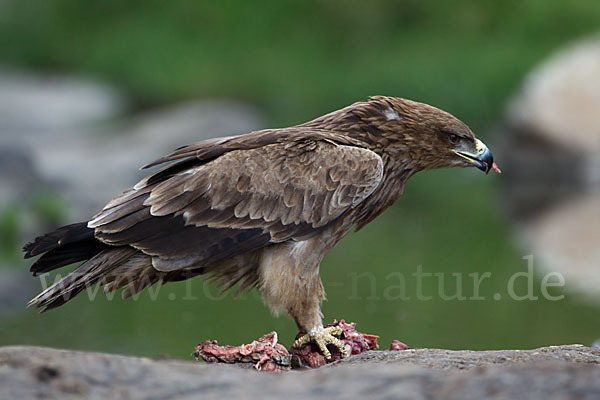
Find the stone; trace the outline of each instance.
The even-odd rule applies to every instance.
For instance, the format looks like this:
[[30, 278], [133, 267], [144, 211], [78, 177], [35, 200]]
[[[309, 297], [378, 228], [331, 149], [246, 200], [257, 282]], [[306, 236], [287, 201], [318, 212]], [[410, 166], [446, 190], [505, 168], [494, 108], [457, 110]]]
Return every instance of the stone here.
[[375, 351], [363, 353], [323, 367], [319, 369], [299, 372], [267, 373], [221, 364], [202, 364], [177, 360], [160, 360], [99, 353], [91, 353], [38, 347], [12, 346], [0, 348], [0, 398], [31, 399], [35, 398], [64, 399], [86, 398], [91, 399], [121, 398], [218, 399], [228, 398], [245, 399], [269, 399], [284, 398], [288, 400], [314, 398], [426, 399], [435, 398], [468, 400], [473, 399], [596, 399], [600, 397], [600, 349], [573, 345], [551, 347], [532, 350], [456, 351], [429, 349], [415, 349], [400, 351]]

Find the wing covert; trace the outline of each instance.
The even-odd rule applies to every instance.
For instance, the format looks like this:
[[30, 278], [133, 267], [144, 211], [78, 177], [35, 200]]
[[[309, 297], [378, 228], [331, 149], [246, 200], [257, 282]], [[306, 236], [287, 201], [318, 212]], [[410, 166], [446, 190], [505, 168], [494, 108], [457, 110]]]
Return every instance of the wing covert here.
[[378, 187], [383, 175], [383, 162], [377, 154], [367, 149], [317, 140], [298, 140], [284, 143], [275, 143], [256, 148], [232, 150], [211, 161], [188, 168], [159, 182], [147, 182], [136, 186], [111, 202], [87, 225], [94, 228], [96, 237], [108, 244], [121, 245], [128, 244], [154, 257], [154, 266], [161, 271], [197, 266], [257, 249], [267, 245], [291, 239], [303, 240], [323, 230], [367, 197]]

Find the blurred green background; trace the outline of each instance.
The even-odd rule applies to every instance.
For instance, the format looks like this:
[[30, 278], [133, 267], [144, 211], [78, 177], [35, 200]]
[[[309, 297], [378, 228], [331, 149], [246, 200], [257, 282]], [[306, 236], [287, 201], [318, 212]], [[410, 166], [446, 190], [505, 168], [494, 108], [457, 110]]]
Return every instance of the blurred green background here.
[[[192, 98], [230, 97], [258, 106], [268, 118], [268, 128], [297, 124], [376, 93], [404, 97], [432, 104], [457, 115], [493, 148], [492, 128], [502, 117], [507, 99], [518, 88], [527, 71], [563, 44], [599, 29], [600, 3], [596, 1], [529, 0], [525, 1], [220, 1], [216, 2], [114, 1], [12, 1], [0, 3], [0, 64], [17, 67], [89, 75], [126, 89], [137, 109], [150, 109]], [[357, 322], [359, 330], [380, 335], [380, 345], [385, 348], [395, 338], [412, 346], [458, 349], [530, 348], [552, 344], [579, 343], [590, 344], [600, 336], [600, 307], [584, 303], [568, 293], [552, 289], [551, 294], [566, 296], [558, 302], [540, 297], [541, 275], [535, 275], [534, 288], [538, 301], [510, 300], [506, 290], [510, 275], [526, 269], [525, 255], [511, 236], [498, 197], [502, 176], [484, 176], [474, 169], [424, 172], [411, 179], [400, 201], [365, 229], [344, 239], [321, 264], [321, 274], [329, 299], [322, 305], [326, 323], [338, 317]], [[195, 343], [216, 338], [222, 344], [241, 344], [277, 329], [284, 344], [290, 344], [297, 330], [289, 317], [273, 318], [255, 291], [233, 300], [231, 294], [217, 298], [217, 290], [198, 278], [192, 281], [160, 287], [155, 301], [146, 291], [135, 301], [107, 300], [99, 296], [92, 303], [83, 295], [57, 310], [39, 316], [33, 309], [11, 314], [0, 319], [0, 344], [30, 344], [141, 355], [167, 355], [189, 359]], [[46, 215], [55, 224], [72, 222], [53, 196], [41, 196], [41, 200], [23, 209], [1, 204], [2, 256], [25, 269], [16, 259], [20, 235], [20, 213], [34, 212]], [[463, 273], [462, 291], [468, 298], [474, 294], [469, 272], [492, 273], [482, 284], [478, 294], [486, 300], [442, 300], [438, 294], [438, 278], [424, 279], [423, 293], [434, 297], [430, 300], [418, 300], [412, 275], [420, 265], [425, 272], [444, 272], [446, 294], [456, 292], [454, 273]], [[389, 275], [398, 272], [405, 274], [407, 300], [391, 298], [390, 286], [398, 283]], [[526, 293], [528, 283], [518, 278], [515, 292]], [[356, 277], [367, 270], [369, 277]]]

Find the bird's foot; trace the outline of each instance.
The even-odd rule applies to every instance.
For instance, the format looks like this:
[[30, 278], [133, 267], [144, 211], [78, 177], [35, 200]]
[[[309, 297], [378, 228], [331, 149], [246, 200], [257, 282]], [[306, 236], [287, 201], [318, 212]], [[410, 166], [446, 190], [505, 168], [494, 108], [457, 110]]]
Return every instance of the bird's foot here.
[[324, 357], [329, 361], [331, 358], [331, 354], [326, 345], [331, 345], [338, 349], [342, 358], [348, 357], [348, 353], [343, 342], [335, 336], [343, 336], [343, 329], [339, 326], [331, 326], [325, 328], [315, 329], [295, 340], [292, 348], [300, 349], [306, 344], [311, 343], [315, 343], [319, 348]]

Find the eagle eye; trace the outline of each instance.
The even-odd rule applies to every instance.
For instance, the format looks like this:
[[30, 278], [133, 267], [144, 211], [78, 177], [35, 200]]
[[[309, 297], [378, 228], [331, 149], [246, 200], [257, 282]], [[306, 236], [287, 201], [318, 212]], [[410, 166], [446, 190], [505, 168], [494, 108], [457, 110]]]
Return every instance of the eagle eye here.
[[441, 129], [441, 133], [445, 135], [446, 135], [450, 144], [455, 145], [459, 143], [461, 139], [464, 139], [464, 137], [460, 135], [449, 130]]
[[448, 135], [448, 139], [451, 144], [457, 144], [460, 138], [459, 135], [451, 133]]

